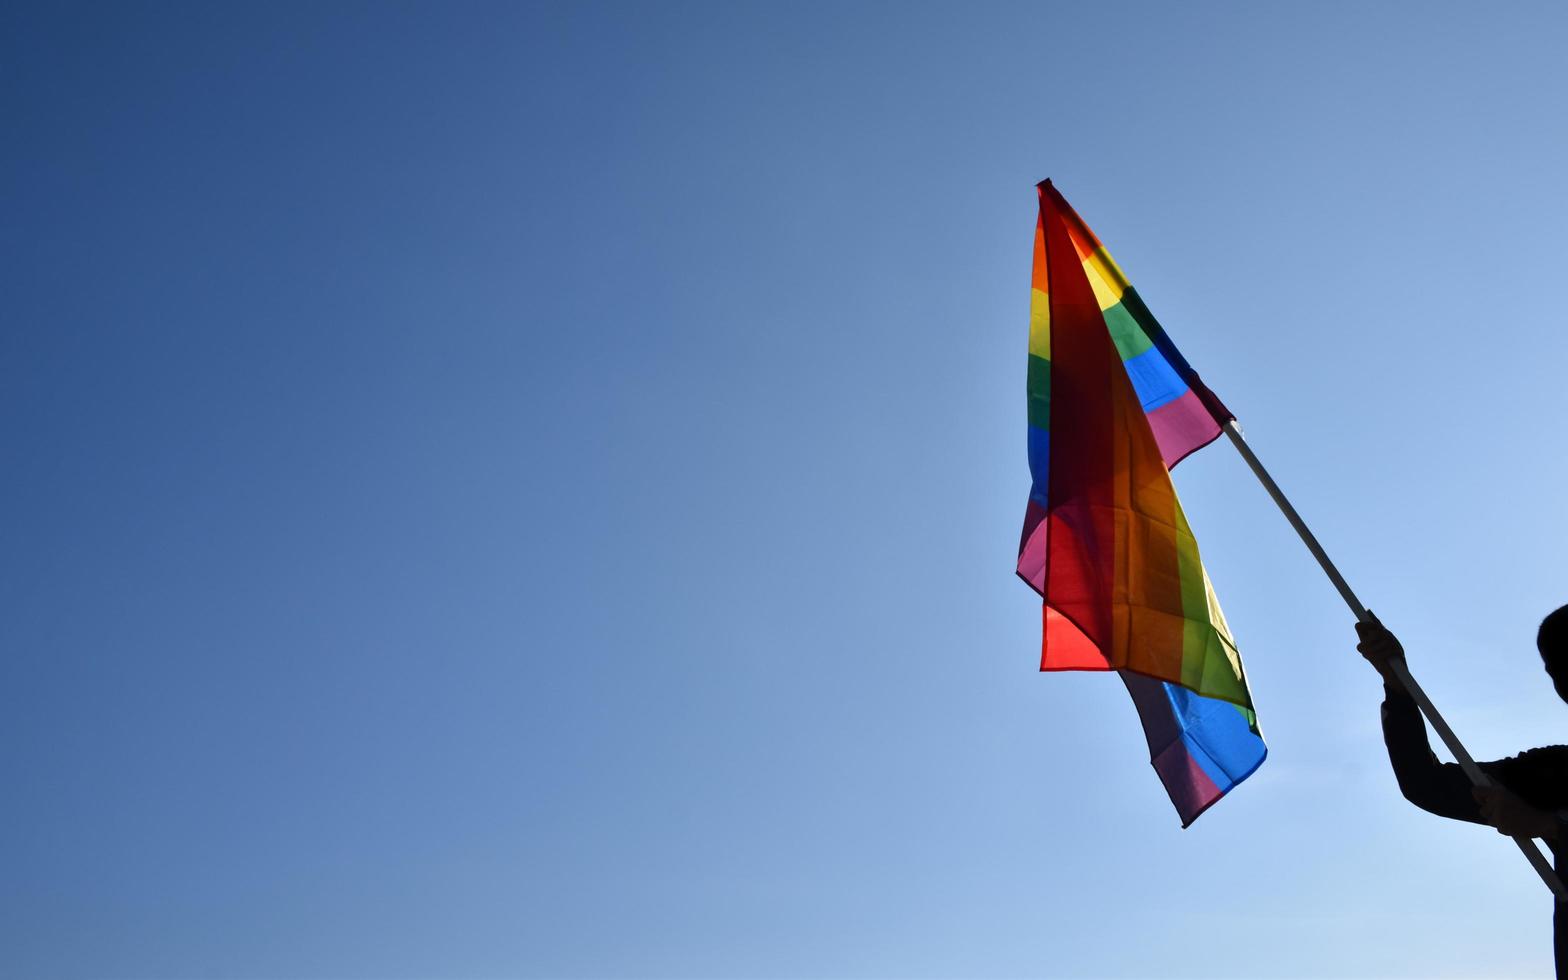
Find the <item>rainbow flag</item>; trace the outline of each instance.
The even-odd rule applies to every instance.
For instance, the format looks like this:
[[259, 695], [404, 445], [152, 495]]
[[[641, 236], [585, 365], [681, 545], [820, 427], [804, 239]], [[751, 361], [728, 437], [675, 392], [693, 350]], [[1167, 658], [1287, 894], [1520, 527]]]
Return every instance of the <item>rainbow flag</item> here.
[[1169, 467], [1215, 439], [1232, 415], [1191, 369], [1093, 232], [1047, 180], [1039, 185], [1039, 217], [1035, 236], [1028, 377], [1028, 445], [1032, 482], [1016, 572], [1044, 598], [1041, 670], [1116, 670], [1125, 682], [1143, 723], [1153, 764], [1185, 826], [1259, 767], [1266, 755], [1242, 665], [1170, 478]]

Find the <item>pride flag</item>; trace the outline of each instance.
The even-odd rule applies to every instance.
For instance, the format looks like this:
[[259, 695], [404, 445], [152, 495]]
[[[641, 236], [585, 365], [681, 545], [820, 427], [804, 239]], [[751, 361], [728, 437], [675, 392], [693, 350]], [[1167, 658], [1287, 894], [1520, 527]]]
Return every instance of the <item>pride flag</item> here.
[[1232, 415], [1191, 369], [1092, 231], [1048, 181], [1041, 182], [1034, 249], [1028, 379], [1028, 444], [1032, 481], [1016, 571], [1044, 598], [1041, 670], [1117, 670], [1127, 687], [1142, 721], [1154, 766], [1185, 826], [1259, 767], [1266, 755], [1241, 662], [1169, 476], [1169, 467], [1215, 439]]

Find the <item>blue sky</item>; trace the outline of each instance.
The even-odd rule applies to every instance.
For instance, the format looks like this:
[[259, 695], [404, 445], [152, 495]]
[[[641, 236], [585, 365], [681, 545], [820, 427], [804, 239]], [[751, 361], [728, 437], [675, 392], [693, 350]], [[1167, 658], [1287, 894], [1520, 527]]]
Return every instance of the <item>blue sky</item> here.
[[1544, 976], [1550, 971], [1548, 896], [1505, 839], [1418, 813], [1398, 796], [1377, 732], [1378, 682], [1354, 653], [1350, 616], [1235, 454], [1221, 443], [1181, 464], [1176, 482], [1246, 660], [1271, 756], [1261, 771], [1185, 832], [1164, 798], [1121, 685], [1103, 676], [1037, 674], [1039, 602], [1011, 571], [1027, 488], [1023, 387], [1034, 182], [1050, 175], [1111, 249], [1187, 355], [1226, 401], [1365, 601], [1405, 638], [1415, 672], [1480, 758], [1564, 739], [1565, 716], [1533, 657], [1534, 623], [1568, 598], [1561, 368], [1568, 345], [1553, 289], [1568, 258], [1560, 5], [1524, 4], [10, 5], [0, 17], [5, 324], [0, 340], [1, 776], [0, 975], [19, 977], [994, 976], [1161, 977]]

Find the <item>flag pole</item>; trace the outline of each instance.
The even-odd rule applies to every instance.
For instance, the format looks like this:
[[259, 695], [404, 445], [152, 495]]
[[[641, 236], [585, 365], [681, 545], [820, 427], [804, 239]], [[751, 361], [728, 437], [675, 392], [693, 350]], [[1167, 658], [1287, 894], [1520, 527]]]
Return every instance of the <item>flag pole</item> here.
[[[1367, 611], [1304, 522], [1244, 439], [1239, 425], [1232, 419], [1223, 424], [1225, 433], [1315, 558], [1358, 620], [1362, 622], [1374, 622], [1375, 618]], [[1473, 785], [1483, 787], [1492, 785], [1492, 781], [1480, 768], [1409, 671], [1403, 659], [1391, 661], [1391, 669], [1398, 681], [1415, 701]], [[1514, 837], [1516, 843], [1558, 901], [1568, 901], [1568, 892], [1531, 837]]]

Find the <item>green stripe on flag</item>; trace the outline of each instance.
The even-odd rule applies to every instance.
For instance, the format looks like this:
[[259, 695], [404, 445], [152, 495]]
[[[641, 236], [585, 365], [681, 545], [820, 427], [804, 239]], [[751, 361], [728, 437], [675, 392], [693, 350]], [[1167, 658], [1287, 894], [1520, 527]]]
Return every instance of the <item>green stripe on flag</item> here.
[[1143, 353], [1153, 347], [1153, 343], [1131, 311], [1127, 307], [1125, 300], [1101, 312], [1122, 360], [1126, 361]]
[[1027, 391], [1029, 424], [1045, 431], [1049, 431], [1050, 380], [1050, 361], [1034, 355], [1028, 355]]

